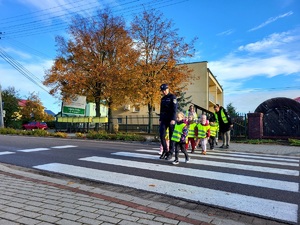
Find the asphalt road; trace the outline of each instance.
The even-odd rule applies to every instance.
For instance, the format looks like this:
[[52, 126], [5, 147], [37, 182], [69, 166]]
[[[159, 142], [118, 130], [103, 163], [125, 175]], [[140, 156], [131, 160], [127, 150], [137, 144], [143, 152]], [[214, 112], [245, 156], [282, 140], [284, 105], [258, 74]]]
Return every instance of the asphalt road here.
[[299, 158], [279, 156], [261, 155], [233, 152], [215, 151], [203, 156], [198, 153], [191, 155], [191, 163], [185, 163], [182, 155], [179, 165], [175, 166], [166, 160], [159, 160], [158, 150], [159, 144], [134, 143], [68, 139], [0, 135], [0, 162], [32, 169], [67, 175], [100, 182], [113, 184], [167, 195], [188, 200], [194, 202], [198, 202], [252, 215], [257, 215], [294, 223], [299, 222], [299, 214], [298, 210], [300, 202], [299, 185]]

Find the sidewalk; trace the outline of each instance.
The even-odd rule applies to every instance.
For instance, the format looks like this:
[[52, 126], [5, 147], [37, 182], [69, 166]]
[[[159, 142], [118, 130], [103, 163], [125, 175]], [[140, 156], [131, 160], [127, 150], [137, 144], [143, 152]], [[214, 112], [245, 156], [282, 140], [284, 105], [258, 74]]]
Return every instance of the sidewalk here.
[[[70, 224], [74, 225], [88, 224], [92, 225], [101, 224], [128, 224], [132, 225], [137, 224], [176, 224], [180, 225], [189, 224], [198, 224], [243, 225], [250, 224], [269, 225], [267, 224], [278, 225], [283, 223], [276, 223], [276, 222], [210, 207], [172, 198], [159, 195], [116, 186], [95, 183], [57, 175], [52, 175], [45, 173], [42, 175], [36, 171], [8, 165], [0, 164], [0, 225], [14, 225], [18, 224], [35, 225], [35, 224], [42, 225], [59, 224], [66, 225]], [[300, 156], [300, 147], [260, 145], [249, 145], [232, 143], [228, 151], [238, 150], [259, 153], [275, 154]]]
[[[282, 145], [262, 144], [246, 144], [234, 143], [230, 143], [230, 148], [227, 150], [230, 151], [249, 152], [254, 153], [273, 154], [276, 155], [295, 156], [299, 156], [300, 158], [300, 146], [286, 146]], [[218, 146], [214, 149], [221, 149]]]

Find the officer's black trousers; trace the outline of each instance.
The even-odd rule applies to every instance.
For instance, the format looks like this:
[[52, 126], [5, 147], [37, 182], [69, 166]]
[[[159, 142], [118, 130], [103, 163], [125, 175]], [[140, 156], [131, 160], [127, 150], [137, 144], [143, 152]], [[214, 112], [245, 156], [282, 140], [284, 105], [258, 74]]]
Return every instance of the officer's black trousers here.
[[[173, 125], [170, 124], [170, 121], [161, 121], [160, 126], [160, 137], [161, 143], [163, 147], [163, 152], [166, 153], [169, 151], [169, 153], [173, 154], [174, 150], [174, 141], [171, 140], [172, 135], [174, 130], [175, 124]], [[167, 128], [169, 128], [169, 141], [170, 139], [169, 149], [167, 149], [166, 138], [165, 140], [166, 132]]]

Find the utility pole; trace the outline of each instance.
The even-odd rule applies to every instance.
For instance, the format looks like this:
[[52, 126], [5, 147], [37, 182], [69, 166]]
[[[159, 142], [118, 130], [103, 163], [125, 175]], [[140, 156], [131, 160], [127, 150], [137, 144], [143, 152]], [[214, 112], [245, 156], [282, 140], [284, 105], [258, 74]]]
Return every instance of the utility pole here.
[[3, 128], [4, 127], [3, 112], [2, 96], [1, 84], [0, 85], [0, 128]]

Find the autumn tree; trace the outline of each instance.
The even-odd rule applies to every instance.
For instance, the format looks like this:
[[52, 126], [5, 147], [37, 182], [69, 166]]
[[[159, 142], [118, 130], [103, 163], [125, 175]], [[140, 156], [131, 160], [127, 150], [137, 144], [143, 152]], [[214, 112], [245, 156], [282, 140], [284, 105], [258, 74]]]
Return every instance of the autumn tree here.
[[139, 54], [134, 48], [134, 44], [125, 27], [125, 23], [123, 18], [113, 16], [109, 9], [105, 11], [98, 11], [96, 17], [85, 18], [77, 16], [69, 27], [70, 39], [68, 40], [62, 37], [57, 37], [56, 40], [58, 47], [58, 55], [50, 71], [46, 73], [44, 84], [52, 87], [51, 93], [56, 94], [59, 92], [63, 94], [63, 99], [67, 99], [75, 95], [81, 95], [86, 96], [89, 102], [95, 102], [96, 106], [96, 116], [100, 117], [100, 102], [106, 102], [109, 108], [109, 120], [111, 117], [111, 110], [118, 105], [124, 102], [124, 98], [134, 91], [128, 85], [135, 73], [135, 65], [138, 58]]
[[131, 33], [132, 37], [136, 42], [136, 48], [141, 52], [141, 56], [138, 65], [140, 71], [139, 84], [136, 88], [136, 94], [139, 95], [140, 103], [148, 106], [149, 124], [149, 132], [150, 132], [152, 125], [153, 108], [160, 103], [161, 95], [159, 87], [162, 83], [166, 83], [170, 86], [172, 93], [177, 93], [183, 90], [185, 85], [182, 83], [194, 80], [192, 79], [199, 79], [199, 77], [192, 77], [192, 71], [184, 64], [182, 64], [182, 60], [193, 56], [193, 47], [195, 39], [192, 40], [190, 44], [185, 43], [184, 38], [178, 36], [178, 30], [173, 28], [174, 26], [171, 20], [164, 19], [163, 14], [156, 10], [146, 10], [140, 15], [135, 16], [131, 25]]
[[3, 108], [5, 111], [4, 123], [6, 127], [11, 127], [16, 128], [17, 125], [16, 122], [18, 118], [17, 112], [19, 111], [18, 101], [19, 97], [19, 95], [18, 91], [16, 91], [14, 87], [8, 87], [7, 89], [3, 90], [2, 95], [2, 100], [4, 104]]
[[21, 108], [20, 113], [21, 114], [23, 123], [24, 123], [35, 120], [36, 121], [50, 121], [54, 119], [53, 117], [49, 117], [49, 115], [44, 112], [45, 107], [43, 105], [39, 97], [36, 93], [33, 92], [29, 94], [29, 95], [26, 99], [26, 101], [25, 106]]

